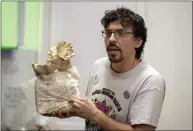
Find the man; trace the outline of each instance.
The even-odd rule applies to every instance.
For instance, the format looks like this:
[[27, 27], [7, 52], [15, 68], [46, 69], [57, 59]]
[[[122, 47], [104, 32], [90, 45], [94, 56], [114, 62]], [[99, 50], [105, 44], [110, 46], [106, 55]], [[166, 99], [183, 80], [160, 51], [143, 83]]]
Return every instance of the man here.
[[104, 27], [102, 34], [104, 38], [108, 58], [101, 58], [95, 62], [90, 76], [86, 94], [89, 99], [79, 98], [73, 98], [68, 101], [73, 103], [73, 113], [70, 115], [75, 115], [86, 119], [86, 130], [139, 130], [137, 129], [145, 130], [155, 130], [157, 126], [161, 111], [161, 110], [165, 95], [165, 83], [161, 75], [152, 67], [142, 60], [142, 55], [147, 36], [147, 30], [143, 18], [137, 14], [126, 8], [122, 7], [111, 11], [107, 11], [101, 21], [101, 22]]

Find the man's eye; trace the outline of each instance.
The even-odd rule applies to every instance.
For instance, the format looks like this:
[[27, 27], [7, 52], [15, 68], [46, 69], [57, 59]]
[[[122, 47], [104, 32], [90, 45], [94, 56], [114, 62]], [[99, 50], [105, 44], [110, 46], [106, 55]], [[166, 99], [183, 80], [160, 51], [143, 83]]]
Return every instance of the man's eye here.
[[124, 33], [120, 31], [121, 32], [117, 32], [118, 37], [119, 36], [123, 36], [124, 34]]
[[108, 36], [111, 36], [111, 32], [106, 32], [107, 37]]

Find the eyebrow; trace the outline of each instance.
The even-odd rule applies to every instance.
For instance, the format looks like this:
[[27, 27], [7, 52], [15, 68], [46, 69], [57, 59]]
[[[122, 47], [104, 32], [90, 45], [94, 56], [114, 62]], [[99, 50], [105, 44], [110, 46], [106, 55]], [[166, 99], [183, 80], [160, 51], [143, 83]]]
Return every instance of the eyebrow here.
[[110, 30], [106, 29], [105, 31], [113, 32], [114, 31], [123, 31], [124, 29], [123, 27], [122, 29], [112, 30]]

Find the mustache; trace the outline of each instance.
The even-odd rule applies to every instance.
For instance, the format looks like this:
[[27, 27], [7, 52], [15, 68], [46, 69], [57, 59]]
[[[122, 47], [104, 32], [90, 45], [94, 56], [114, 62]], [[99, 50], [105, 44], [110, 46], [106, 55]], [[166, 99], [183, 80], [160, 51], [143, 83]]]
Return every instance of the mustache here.
[[118, 51], [122, 51], [121, 50], [116, 44], [111, 42], [106, 49], [108, 52], [110, 49], [110, 47], [116, 47]]

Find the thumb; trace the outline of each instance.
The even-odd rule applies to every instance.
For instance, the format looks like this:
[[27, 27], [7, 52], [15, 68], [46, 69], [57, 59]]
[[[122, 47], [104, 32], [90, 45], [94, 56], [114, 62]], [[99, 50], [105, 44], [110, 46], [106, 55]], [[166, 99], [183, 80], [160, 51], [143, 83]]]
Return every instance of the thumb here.
[[59, 118], [62, 119], [63, 117], [61, 110], [59, 110], [58, 113]]

